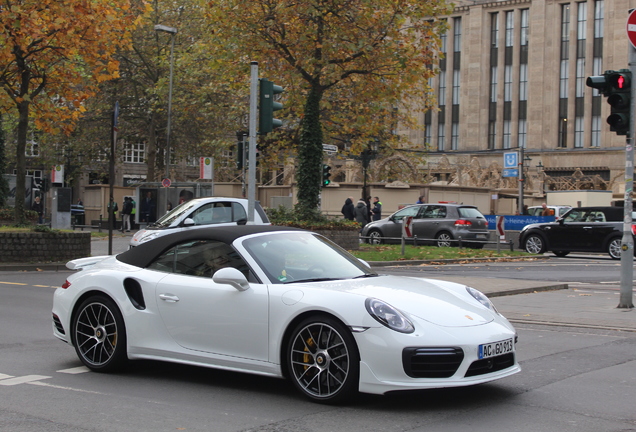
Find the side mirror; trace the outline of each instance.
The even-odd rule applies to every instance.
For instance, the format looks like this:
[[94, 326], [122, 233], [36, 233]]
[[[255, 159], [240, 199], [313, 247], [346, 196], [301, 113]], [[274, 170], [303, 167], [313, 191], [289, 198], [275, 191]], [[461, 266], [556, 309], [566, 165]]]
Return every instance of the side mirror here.
[[217, 270], [212, 277], [212, 279], [215, 283], [222, 284], [228, 284], [230, 285], [239, 291], [244, 291], [249, 289], [249, 284], [243, 273], [236, 269], [231, 267], [228, 267]]
[[246, 218], [242, 218], [244, 219], [238, 219], [240, 220], [236, 221], [237, 225], [246, 225], [248, 221]]
[[182, 226], [187, 227], [195, 225], [195, 223], [193, 219], [191, 218], [187, 218], [182, 222]]

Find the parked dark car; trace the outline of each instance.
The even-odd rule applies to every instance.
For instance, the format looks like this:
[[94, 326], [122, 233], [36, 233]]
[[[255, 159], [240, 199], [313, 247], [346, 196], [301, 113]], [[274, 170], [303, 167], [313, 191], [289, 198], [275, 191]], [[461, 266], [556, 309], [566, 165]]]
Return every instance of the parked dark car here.
[[386, 243], [397, 243], [401, 241], [402, 225], [405, 217], [413, 216], [411, 228], [412, 234], [422, 240], [427, 240], [441, 247], [457, 246], [459, 238], [466, 242], [465, 246], [476, 248], [482, 248], [488, 239], [488, 223], [484, 216], [475, 206], [441, 203], [433, 203], [429, 204], [417, 204], [406, 207], [381, 220], [369, 223], [362, 230], [362, 236], [368, 238], [369, 243], [375, 244]]
[[[581, 207], [571, 209], [555, 222], [528, 225], [520, 232], [519, 243], [520, 247], [529, 253], [538, 254], [550, 251], [559, 256], [567, 256], [571, 251], [586, 252], [607, 252], [614, 259], [620, 259], [621, 251], [621, 240], [623, 232], [624, 209], [619, 207]], [[632, 235], [635, 235], [635, 228], [632, 223]], [[633, 219], [636, 213], [632, 213]]]

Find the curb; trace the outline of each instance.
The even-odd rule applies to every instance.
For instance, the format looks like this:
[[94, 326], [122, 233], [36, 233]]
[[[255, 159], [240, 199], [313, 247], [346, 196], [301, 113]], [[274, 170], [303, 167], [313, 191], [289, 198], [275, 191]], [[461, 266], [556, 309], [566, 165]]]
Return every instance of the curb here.
[[494, 257], [454, 259], [430, 260], [409, 260], [387, 261], [366, 261], [372, 267], [403, 266], [407, 265], [411, 266], [430, 265], [462, 264], [476, 262], [506, 262], [529, 261], [548, 260], [551, 256], [539, 256], [535, 257], [530, 257], [526, 258], [522, 257]]

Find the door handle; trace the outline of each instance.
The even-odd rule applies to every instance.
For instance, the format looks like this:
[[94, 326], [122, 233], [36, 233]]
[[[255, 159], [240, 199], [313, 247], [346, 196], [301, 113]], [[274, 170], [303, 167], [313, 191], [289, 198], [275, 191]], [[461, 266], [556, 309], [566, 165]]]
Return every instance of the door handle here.
[[169, 294], [160, 294], [159, 297], [161, 299], [168, 302], [175, 303], [179, 301], [179, 299], [177, 296]]

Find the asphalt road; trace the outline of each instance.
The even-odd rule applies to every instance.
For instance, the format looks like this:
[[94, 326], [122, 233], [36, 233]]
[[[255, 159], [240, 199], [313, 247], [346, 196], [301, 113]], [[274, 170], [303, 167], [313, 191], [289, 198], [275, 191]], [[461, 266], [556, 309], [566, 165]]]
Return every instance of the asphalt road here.
[[519, 333], [518, 355], [523, 371], [519, 374], [490, 384], [460, 389], [447, 389], [379, 396], [363, 395], [352, 405], [340, 407], [318, 405], [304, 400], [283, 380], [156, 362], [134, 362], [126, 372], [111, 375], [88, 372], [78, 360], [73, 348], [52, 337], [50, 314], [53, 291], [65, 278], [66, 272], [0, 273], [0, 412], [0, 431], [38, 432], [43, 431], [245, 431], [263, 432], [388, 431], [513, 431], [525, 432], [566, 431], [587, 432], [636, 430], [636, 412], [633, 405], [636, 395], [636, 333], [535, 325], [516, 325]]

